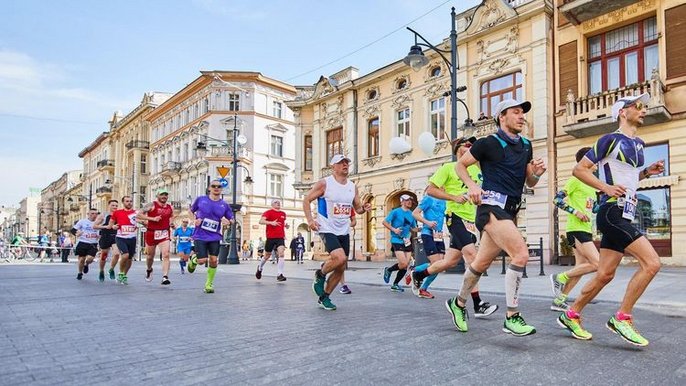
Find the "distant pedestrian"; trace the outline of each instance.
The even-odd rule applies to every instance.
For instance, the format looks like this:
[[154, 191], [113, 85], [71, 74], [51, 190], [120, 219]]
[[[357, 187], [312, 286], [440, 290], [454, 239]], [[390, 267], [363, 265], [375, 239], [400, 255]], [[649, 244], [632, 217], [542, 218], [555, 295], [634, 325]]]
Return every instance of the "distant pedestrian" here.
[[69, 262], [68, 258], [71, 252], [73, 246], [73, 242], [70, 233], [65, 231], [62, 236], [60, 245], [61, 249], [61, 262], [65, 263]]

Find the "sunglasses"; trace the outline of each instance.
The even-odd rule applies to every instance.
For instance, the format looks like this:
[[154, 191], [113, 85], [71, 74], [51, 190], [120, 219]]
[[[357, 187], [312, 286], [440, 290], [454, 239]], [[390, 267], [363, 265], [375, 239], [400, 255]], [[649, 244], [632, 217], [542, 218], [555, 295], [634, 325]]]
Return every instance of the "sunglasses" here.
[[625, 106], [625, 108], [630, 107], [635, 107], [638, 111], [645, 109], [643, 108], [647, 108], [647, 104], [644, 103], [640, 101], [638, 101], [636, 102]]
[[222, 186], [220, 185], [210, 185], [211, 188], [222, 188]]

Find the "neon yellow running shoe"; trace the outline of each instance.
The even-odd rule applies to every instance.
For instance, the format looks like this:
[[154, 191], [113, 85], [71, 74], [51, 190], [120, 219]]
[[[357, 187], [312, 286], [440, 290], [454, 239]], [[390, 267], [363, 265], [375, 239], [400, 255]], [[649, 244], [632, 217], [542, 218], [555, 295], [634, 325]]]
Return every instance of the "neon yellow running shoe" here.
[[189, 273], [193, 273], [194, 272], [197, 265], [198, 265], [197, 256], [193, 256], [189, 261], [187, 269]]
[[582, 340], [592, 340], [592, 334], [586, 330], [582, 328], [579, 318], [569, 318], [565, 311], [558, 317], [557, 321], [560, 326], [569, 330], [572, 334], [574, 338]]
[[633, 324], [633, 319], [621, 320], [621, 321], [616, 319], [613, 315], [606, 324], [606, 327], [611, 331], [619, 335], [623, 339], [629, 343], [638, 346], [647, 346], [650, 342], [642, 336], [640, 334]]
[[212, 285], [213, 284], [206, 284], [204, 290], [204, 292], [209, 294], [210, 293], [214, 293], [214, 289]]

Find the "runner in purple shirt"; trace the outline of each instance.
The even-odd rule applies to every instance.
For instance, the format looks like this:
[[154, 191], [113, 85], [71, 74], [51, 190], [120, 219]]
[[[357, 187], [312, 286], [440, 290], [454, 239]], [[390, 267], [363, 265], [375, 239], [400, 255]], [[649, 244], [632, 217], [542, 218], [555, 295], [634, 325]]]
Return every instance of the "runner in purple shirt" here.
[[206, 196], [201, 196], [196, 199], [191, 206], [191, 212], [193, 212], [196, 218], [195, 223], [195, 230], [192, 237], [194, 241], [195, 255], [191, 260], [188, 266], [188, 272], [192, 274], [198, 264], [205, 264], [209, 256], [209, 267], [207, 271], [207, 278], [204, 290], [205, 293], [214, 293], [213, 282], [215, 276], [218, 261], [217, 257], [220, 249], [220, 241], [222, 238], [222, 226], [230, 224], [234, 219], [233, 213], [231, 208], [226, 202], [221, 199], [222, 185], [217, 179], [210, 182], [210, 193]]

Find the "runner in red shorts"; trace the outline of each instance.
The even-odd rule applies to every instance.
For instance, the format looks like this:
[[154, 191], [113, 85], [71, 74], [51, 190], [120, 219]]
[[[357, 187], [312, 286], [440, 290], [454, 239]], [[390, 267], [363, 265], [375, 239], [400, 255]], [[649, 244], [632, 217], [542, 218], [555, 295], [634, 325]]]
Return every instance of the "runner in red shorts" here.
[[162, 269], [163, 277], [161, 285], [169, 285], [171, 283], [168, 277], [170, 266], [170, 226], [173, 215], [173, 207], [167, 203], [168, 197], [168, 191], [163, 188], [158, 190], [156, 200], [144, 206], [138, 213], [138, 219], [148, 220], [147, 230], [145, 234], [146, 254], [146, 262], [147, 266], [146, 275], [146, 281], [151, 283], [152, 279], [153, 264], [156, 251], [159, 245], [162, 255]]

